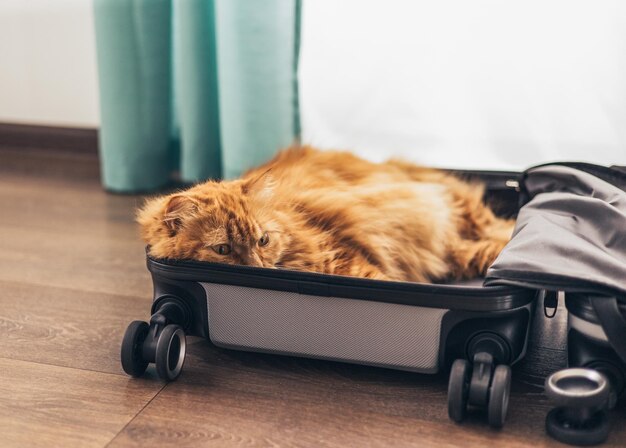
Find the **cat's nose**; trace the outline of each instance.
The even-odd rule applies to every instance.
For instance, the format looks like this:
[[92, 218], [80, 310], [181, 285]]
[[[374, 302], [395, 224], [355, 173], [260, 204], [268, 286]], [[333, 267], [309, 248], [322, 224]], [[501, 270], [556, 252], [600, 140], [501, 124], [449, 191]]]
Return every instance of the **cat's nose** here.
[[259, 267], [263, 267], [263, 265], [262, 261], [258, 255], [254, 253], [253, 253], [248, 256], [248, 265], [253, 266]]

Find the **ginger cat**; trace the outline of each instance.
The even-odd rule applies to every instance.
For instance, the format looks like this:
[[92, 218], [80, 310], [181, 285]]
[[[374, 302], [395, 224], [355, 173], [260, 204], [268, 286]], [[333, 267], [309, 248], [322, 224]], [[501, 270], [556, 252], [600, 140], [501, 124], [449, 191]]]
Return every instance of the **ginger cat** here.
[[282, 268], [395, 281], [435, 282], [482, 276], [511, 237], [514, 221], [497, 218], [482, 201], [483, 187], [479, 184], [470, 184], [441, 171], [397, 161], [375, 164], [344, 152], [319, 151], [309, 146], [283, 150], [271, 161], [245, 174], [241, 179], [221, 182], [209, 181], [186, 190], [148, 201], [138, 215], [142, 235], [154, 257], [196, 260], [274, 268]]

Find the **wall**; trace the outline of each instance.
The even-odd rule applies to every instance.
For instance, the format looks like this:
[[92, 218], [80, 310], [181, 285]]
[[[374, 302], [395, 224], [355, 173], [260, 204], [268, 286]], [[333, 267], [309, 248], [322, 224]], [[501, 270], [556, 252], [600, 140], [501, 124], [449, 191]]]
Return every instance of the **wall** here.
[[[626, 163], [626, 3], [618, 0], [531, 0], [513, 3], [496, 0], [443, 0], [439, 2], [390, 0], [305, 0], [300, 68], [301, 111], [304, 141], [323, 146], [353, 149], [367, 158], [379, 160], [395, 155], [430, 165], [491, 168], [522, 168], [531, 164], [558, 159], [576, 159], [602, 163]], [[0, 0], [0, 122], [94, 127], [99, 123], [97, 81], [91, 0]]]
[[430, 165], [449, 167], [516, 169], [554, 160], [583, 160], [592, 162], [626, 164], [626, 2], [618, 0], [532, 0], [509, 2], [498, 0], [384, 0], [305, 0], [300, 66], [300, 83], [303, 141], [324, 147], [352, 149], [369, 159], [380, 160], [395, 156]]
[[99, 119], [92, 2], [88, 0], [0, 0], [0, 122], [22, 123], [82, 127], [93, 127], [98, 125]]

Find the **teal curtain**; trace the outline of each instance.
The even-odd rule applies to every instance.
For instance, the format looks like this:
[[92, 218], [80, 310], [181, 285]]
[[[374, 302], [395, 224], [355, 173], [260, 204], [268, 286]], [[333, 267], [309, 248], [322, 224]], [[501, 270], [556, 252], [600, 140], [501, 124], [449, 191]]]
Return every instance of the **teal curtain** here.
[[291, 144], [299, 138], [297, 79], [296, 75], [299, 40], [300, 0], [94, 0], [101, 115], [100, 150], [103, 184], [108, 190], [123, 192], [149, 191], [167, 185], [175, 172], [179, 172], [182, 181], [191, 183], [209, 178], [232, 178], [268, 159], [279, 149]]

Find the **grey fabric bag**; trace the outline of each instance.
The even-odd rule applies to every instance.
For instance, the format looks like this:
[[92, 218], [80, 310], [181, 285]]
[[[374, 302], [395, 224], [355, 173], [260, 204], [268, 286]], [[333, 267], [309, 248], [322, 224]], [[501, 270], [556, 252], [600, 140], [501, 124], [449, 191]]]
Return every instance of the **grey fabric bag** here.
[[486, 276], [485, 285], [516, 285], [552, 291], [581, 292], [589, 296], [612, 346], [626, 363], [626, 320], [619, 309], [619, 302], [626, 301], [626, 173], [617, 168], [609, 168], [586, 164], [554, 164], [533, 168], [525, 172], [521, 183], [522, 195], [527, 202], [520, 208], [513, 237], [490, 268]]

